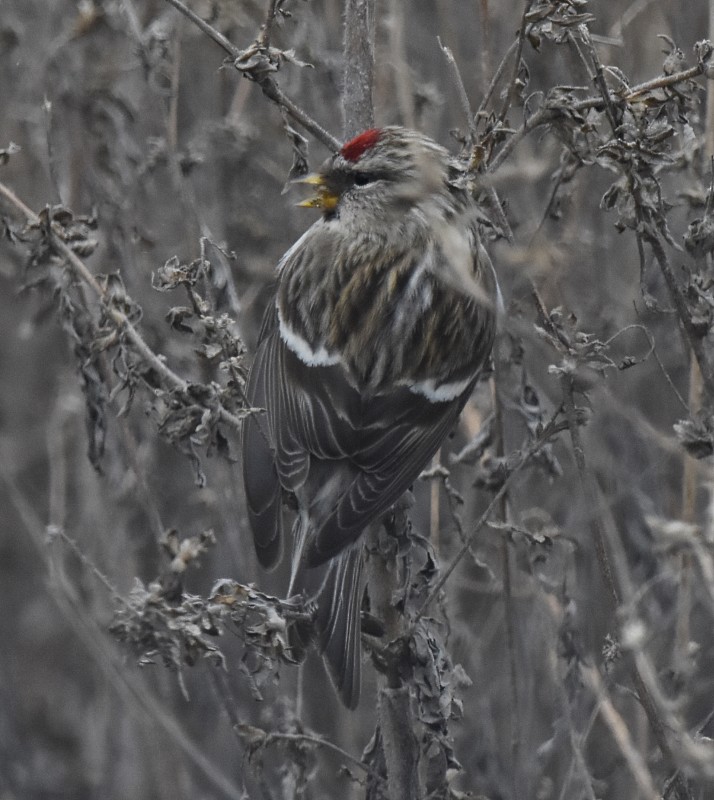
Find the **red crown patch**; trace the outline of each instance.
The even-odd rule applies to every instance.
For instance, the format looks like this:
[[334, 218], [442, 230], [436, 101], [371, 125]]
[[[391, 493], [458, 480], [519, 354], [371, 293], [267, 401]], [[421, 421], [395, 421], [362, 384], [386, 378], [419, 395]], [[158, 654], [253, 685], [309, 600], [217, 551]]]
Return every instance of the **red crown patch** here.
[[373, 147], [381, 136], [381, 129], [373, 128], [363, 132], [344, 144], [340, 151], [342, 157], [351, 162], [357, 161], [365, 152]]

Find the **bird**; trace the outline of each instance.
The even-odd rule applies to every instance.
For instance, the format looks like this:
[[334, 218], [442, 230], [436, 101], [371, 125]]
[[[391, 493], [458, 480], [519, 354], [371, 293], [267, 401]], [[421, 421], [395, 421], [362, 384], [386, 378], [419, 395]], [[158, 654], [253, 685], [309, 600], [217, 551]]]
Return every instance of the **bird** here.
[[269, 571], [282, 560], [285, 542], [284, 505], [294, 509], [289, 597], [301, 595], [316, 609], [312, 625], [294, 624], [288, 641], [302, 653], [313, 638], [343, 705], [352, 710], [359, 703], [361, 662], [360, 616], [363, 594], [364, 530], [382, 518], [419, 475], [455, 425], [493, 348], [500, 292], [493, 267], [479, 236], [479, 213], [460, 163], [428, 135], [396, 125], [366, 130], [345, 143], [315, 173], [302, 179], [315, 194], [299, 204], [322, 213], [278, 262], [275, 299], [267, 308], [245, 390], [250, 407], [264, 410], [245, 417], [242, 442], [243, 475], [248, 516], [258, 560]]

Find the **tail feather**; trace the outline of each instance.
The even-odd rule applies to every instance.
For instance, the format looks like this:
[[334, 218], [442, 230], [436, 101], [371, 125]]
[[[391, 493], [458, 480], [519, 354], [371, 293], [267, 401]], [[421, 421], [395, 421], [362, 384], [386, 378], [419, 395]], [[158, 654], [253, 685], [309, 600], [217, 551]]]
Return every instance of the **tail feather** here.
[[291, 595], [303, 593], [317, 605], [317, 613], [312, 626], [294, 625], [290, 632], [290, 643], [298, 655], [309, 645], [311, 629], [316, 633], [318, 648], [326, 663], [330, 677], [346, 707], [353, 710], [359, 702], [361, 675], [360, 612], [362, 582], [362, 547], [358, 545], [346, 550], [328, 563], [312, 568], [306, 567], [302, 559], [298, 560], [291, 584]]

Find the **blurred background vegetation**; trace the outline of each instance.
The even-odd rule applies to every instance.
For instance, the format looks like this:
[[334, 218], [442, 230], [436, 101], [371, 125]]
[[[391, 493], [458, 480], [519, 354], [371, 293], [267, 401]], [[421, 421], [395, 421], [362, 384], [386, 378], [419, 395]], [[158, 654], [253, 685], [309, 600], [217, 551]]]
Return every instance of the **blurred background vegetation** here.
[[[710, 396], [690, 387], [691, 355], [663, 277], [647, 249], [641, 276], [637, 236], [614, 225], [627, 211], [600, 208], [617, 170], [588, 138], [602, 136], [601, 110], [578, 123], [580, 142], [569, 127], [540, 128], [522, 139], [491, 177], [514, 237], [490, 243], [508, 309], [497, 357], [498, 401], [484, 382], [442, 458], [450, 478], [421, 480], [411, 515], [414, 531], [430, 536], [442, 562], [449, 561], [488, 503], [512, 452], [563, 402], [561, 379], [550, 367], [564, 355], [535, 333], [534, 285], [555, 329], [585, 331], [606, 348], [613, 367], [576, 371], [576, 401], [587, 411], [585, 491], [566, 435], [515, 480], [504, 507], [510, 527], [485, 527], [444, 589], [442, 635], [457, 671], [463, 713], [447, 730], [463, 770], [434, 797], [561, 798], [714, 797], [714, 759], [708, 740], [714, 729], [714, 531], [709, 464], [686, 455], [683, 436], [699, 456], [711, 454]], [[0, 197], [4, 236], [0, 256], [0, 799], [33, 798], [364, 797], [364, 772], [335, 750], [292, 737], [263, 746], [263, 732], [320, 735], [360, 760], [375, 730], [375, 680], [366, 666], [362, 704], [353, 714], [342, 710], [316, 657], [303, 668], [253, 663], [229, 629], [218, 640], [227, 669], [201, 657], [177, 670], [144, 663], [108, 633], [118, 606], [166, 570], [165, 531], [175, 529], [180, 540], [211, 529], [216, 539], [184, 575], [185, 590], [206, 597], [217, 579], [230, 578], [281, 595], [287, 576], [260, 574], [243, 510], [239, 469], [216, 439], [187, 459], [187, 440], [166, 424], [167, 401], [139, 388], [130, 410], [118, 415], [129, 394], [87, 357], [79, 325], [29, 263], [16, 206]], [[238, 375], [248, 363], [277, 260], [312, 220], [287, 183], [294, 155], [282, 116], [257, 85], [223, 64], [224, 52], [163, 0], [3, 0], [0, 27], [1, 150], [0, 181], [36, 212], [58, 204], [98, 220], [86, 262], [94, 274], [119, 273], [144, 339], [184, 380], [226, 382], [202, 324], [176, 325], [175, 296], [153, 290], [152, 277], [172, 257], [185, 264], [205, 254], [213, 269], [201, 286], [216, 317], [226, 313], [249, 356], [235, 355]], [[376, 6], [375, 120], [419, 128], [457, 152], [469, 129], [453, 71], [438, 41], [452, 50], [472, 109], [478, 108], [522, 21], [523, 1], [385, 0]], [[675, 276], [687, 291], [709, 357], [710, 275], [707, 248], [691, 257], [680, 247], [693, 219], [707, 219], [711, 150], [704, 145], [707, 81], [683, 82], [661, 117], [674, 131], [657, 154]], [[707, 3], [613, 0], [569, 6], [595, 15], [589, 29], [612, 91], [696, 64], [693, 46], [708, 35]], [[341, 136], [342, 4], [333, 0], [286, 0], [272, 43], [313, 69], [286, 60], [275, 77], [281, 88], [334, 136]], [[517, 130], [554, 86], [582, 87], [579, 97], [598, 95], [577, 48], [545, 31], [524, 41], [522, 81], [504, 125]], [[253, 41], [266, 15], [266, 0], [196, 0], [190, 6], [242, 49]], [[595, 551], [597, 525], [604, 531], [623, 604], [614, 615]], [[631, 685], [634, 663], [645, 681], [672, 752], [664, 754]], [[448, 453], [471, 442], [495, 406], [503, 434], [457, 463]], [[485, 112], [499, 112], [513, 67], [510, 62]], [[317, 167], [329, 151], [311, 140], [309, 166]], [[223, 430], [230, 454], [238, 454], [237, 432]]]

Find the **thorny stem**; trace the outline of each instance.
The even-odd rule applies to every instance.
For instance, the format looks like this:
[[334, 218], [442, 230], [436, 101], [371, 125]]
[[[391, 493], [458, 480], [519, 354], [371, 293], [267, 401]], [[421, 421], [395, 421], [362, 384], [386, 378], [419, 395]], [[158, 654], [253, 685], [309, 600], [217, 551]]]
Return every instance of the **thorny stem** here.
[[[105, 313], [113, 320], [118, 329], [125, 335], [142, 358], [173, 387], [183, 392], [188, 391], [190, 384], [168, 367], [163, 359], [149, 347], [128, 317], [120, 310], [112, 306], [110, 295], [72, 249], [62, 240], [58, 231], [52, 226], [49, 231], [50, 241], [57, 252], [64, 257], [75, 275], [91, 288], [95, 294], [104, 304]], [[6, 185], [0, 182], [0, 194], [4, 197], [34, 225], [40, 224], [40, 217], [22, 202]], [[237, 430], [242, 428], [241, 419], [219, 404], [218, 411], [221, 420]]]

